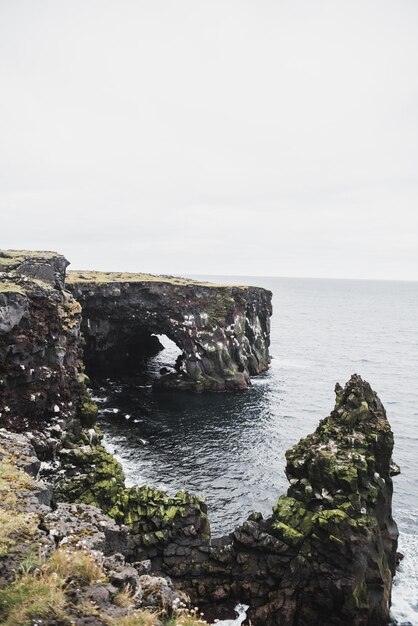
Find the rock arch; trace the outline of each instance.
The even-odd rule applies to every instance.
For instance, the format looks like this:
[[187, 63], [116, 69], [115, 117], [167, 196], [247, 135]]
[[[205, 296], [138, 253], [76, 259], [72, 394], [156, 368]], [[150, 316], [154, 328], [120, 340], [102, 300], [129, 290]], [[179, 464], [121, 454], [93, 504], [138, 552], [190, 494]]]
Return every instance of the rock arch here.
[[100, 272], [73, 272], [67, 274], [66, 286], [80, 303], [83, 311], [82, 329], [85, 340], [85, 358], [88, 369], [99, 368], [103, 371], [114, 368], [133, 367], [136, 360], [155, 354], [161, 346], [156, 335], [163, 334], [176, 343], [183, 354], [175, 369], [162, 375], [157, 384], [167, 388], [200, 391], [208, 390], [215, 391], [246, 389], [250, 383], [250, 377], [267, 370], [270, 359], [268, 349], [270, 341], [271, 292], [262, 288], [247, 286], [224, 286], [172, 277]]

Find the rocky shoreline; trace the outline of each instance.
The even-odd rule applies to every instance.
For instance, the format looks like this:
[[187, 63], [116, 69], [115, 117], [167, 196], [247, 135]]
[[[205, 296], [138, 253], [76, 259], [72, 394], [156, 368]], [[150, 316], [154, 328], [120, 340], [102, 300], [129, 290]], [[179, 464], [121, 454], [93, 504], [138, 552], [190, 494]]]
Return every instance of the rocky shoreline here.
[[[172, 371], [162, 373], [158, 385], [179, 390], [218, 391], [246, 389], [252, 376], [268, 368], [269, 320], [271, 313], [271, 292], [255, 287], [223, 287], [168, 277], [99, 273], [72, 273], [66, 282], [67, 260], [54, 253], [4, 251], [0, 253], [0, 427], [1, 487], [11, 502], [1, 511], [6, 520], [0, 542], [0, 614], [8, 626], [15, 625], [10, 597], [18, 594], [23, 576], [32, 576], [34, 585], [46, 580], [61, 604], [60, 615], [35, 615], [45, 624], [156, 624], [159, 619], [173, 619], [172, 624], [199, 624], [199, 617], [179, 612], [176, 603], [196, 605], [209, 617], [228, 615], [236, 600], [248, 603], [253, 626], [356, 625], [380, 626], [388, 623], [392, 580], [395, 570], [397, 530], [391, 514], [392, 478], [399, 470], [391, 461], [393, 437], [382, 403], [367, 383], [355, 374], [343, 389], [337, 385], [335, 408], [316, 430], [287, 452], [286, 472], [290, 485], [286, 494], [278, 499], [268, 520], [256, 512], [230, 535], [212, 540], [205, 501], [182, 491], [173, 497], [148, 486], [126, 488], [121, 466], [101, 445], [101, 434], [96, 425], [97, 410], [88, 393], [86, 368], [132, 365], [138, 354], [145, 358], [156, 349], [155, 334], [164, 334], [176, 341], [183, 355]], [[49, 462], [48, 486], [39, 480], [40, 461]], [[81, 581], [79, 569], [95, 571]], [[146, 613], [158, 610], [161, 617], [152, 616], [146, 622]], [[67, 577], [71, 563], [79, 565]], [[33, 570], [26, 564], [33, 558]]]

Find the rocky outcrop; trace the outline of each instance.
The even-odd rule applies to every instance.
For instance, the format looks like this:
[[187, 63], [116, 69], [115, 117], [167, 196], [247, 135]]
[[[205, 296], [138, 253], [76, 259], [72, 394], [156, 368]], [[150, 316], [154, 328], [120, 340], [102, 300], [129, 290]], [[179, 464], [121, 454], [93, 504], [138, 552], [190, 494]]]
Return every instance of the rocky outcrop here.
[[[117, 524], [96, 507], [83, 504], [60, 504], [53, 510], [50, 505], [51, 491], [38, 477], [40, 463], [28, 437], [0, 429], [0, 623], [12, 626], [41, 623], [45, 626], [128, 626], [145, 624], [160, 626], [170, 617], [170, 625], [179, 626], [183, 623], [176, 608], [181, 600], [187, 603], [187, 598], [165, 578], [150, 575], [150, 561], [127, 563], [123, 554], [127, 544], [127, 528]], [[188, 618], [190, 626], [204, 626], [189, 613]]]
[[55, 434], [47, 430], [62, 428], [78, 411], [93, 423], [96, 412], [85, 391], [81, 347], [80, 322], [85, 342], [84, 353], [85, 364], [91, 373], [133, 372], [144, 359], [162, 348], [156, 335], [163, 334], [173, 340], [182, 351], [171, 370], [162, 373], [159, 383], [162, 387], [198, 391], [211, 390], [216, 391], [244, 389], [250, 384], [250, 376], [266, 371], [270, 359], [268, 351], [271, 309], [271, 292], [257, 287], [224, 286], [171, 277], [145, 275], [91, 272], [69, 272], [66, 280], [67, 259], [57, 253], [16, 251], [0, 251], [0, 423], [16, 430], [36, 432], [44, 439], [45, 455], [49, 453]]
[[[287, 494], [278, 499], [270, 518], [264, 520], [260, 514], [254, 512], [245, 523], [229, 536], [209, 542], [207, 537], [198, 534], [199, 522], [188, 536], [177, 534], [153, 543], [150, 554], [159, 554], [152, 564], [179, 582], [198, 604], [220, 616], [223, 607], [231, 607], [238, 599], [251, 605], [249, 616], [254, 626], [303, 626], [309, 625], [362, 626], [381, 626], [388, 623], [392, 578], [395, 572], [395, 557], [398, 532], [391, 513], [392, 475], [400, 470], [391, 461], [393, 437], [382, 403], [366, 382], [355, 374], [343, 389], [337, 385], [337, 403], [331, 414], [321, 422], [317, 430], [288, 451], [286, 471], [290, 484]], [[147, 556], [142, 544], [141, 557]], [[126, 516], [124, 521], [133, 526]]]
[[[219, 539], [211, 539], [206, 507], [202, 499], [181, 492], [172, 498], [160, 490], [146, 487], [125, 488], [121, 481], [112, 484], [112, 499], [104, 503], [109, 515], [129, 529], [123, 553], [130, 560], [150, 560], [153, 572], [168, 576], [210, 616], [226, 616], [237, 601], [243, 601], [250, 605], [249, 616], [254, 626], [302, 626], [309, 625], [362, 626], [381, 626], [388, 623], [392, 578], [395, 572], [395, 560], [398, 532], [391, 513], [392, 478], [399, 470], [392, 460], [393, 437], [383, 405], [368, 383], [355, 374], [343, 389], [337, 384], [335, 408], [312, 435], [307, 436], [286, 453], [286, 473], [290, 483], [287, 493], [278, 499], [271, 517], [265, 519], [258, 513], [254, 513], [230, 535]], [[94, 463], [95, 449], [93, 445], [90, 450], [83, 449], [87, 465], [98, 470], [98, 478], [102, 479], [101, 454]], [[94, 486], [91, 492], [97, 498], [96, 482], [84, 483], [77, 480], [76, 485], [84, 485], [78, 501], [89, 502], [88, 483]], [[71, 487], [66, 494], [75, 497]]]
[[271, 292], [257, 287], [224, 286], [171, 277], [145, 275], [95, 272], [68, 272], [67, 285], [83, 309], [82, 329], [85, 340], [85, 358], [89, 373], [108, 373], [112, 370], [134, 369], [143, 358], [158, 351], [161, 347], [156, 335], [165, 335], [177, 344], [182, 353], [171, 371], [164, 372], [159, 381], [160, 385], [168, 388], [198, 391], [221, 391], [247, 388], [251, 377], [266, 370], [270, 359], [268, 353], [271, 309]]

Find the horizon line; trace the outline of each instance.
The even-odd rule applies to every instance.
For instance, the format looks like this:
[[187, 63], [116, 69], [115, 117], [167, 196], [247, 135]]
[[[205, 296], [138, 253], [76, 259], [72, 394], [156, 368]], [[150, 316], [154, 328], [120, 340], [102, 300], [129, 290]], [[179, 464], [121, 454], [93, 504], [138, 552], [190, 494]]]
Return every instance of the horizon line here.
[[[346, 277], [324, 276], [305, 276], [297, 275], [299, 276], [263, 274], [228, 274], [214, 273], [210, 274], [204, 273], [194, 273], [189, 275], [192, 277], [202, 276], [203, 277], [208, 277], [212, 276], [217, 277], [263, 278], [297, 279], [322, 280], [335, 280], [358, 281], [400, 282], [418, 282], [418, 278], [414, 279], [402, 278], [370, 278]], [[176, 274], [176, 276], [188, 277], [186, 275]]]

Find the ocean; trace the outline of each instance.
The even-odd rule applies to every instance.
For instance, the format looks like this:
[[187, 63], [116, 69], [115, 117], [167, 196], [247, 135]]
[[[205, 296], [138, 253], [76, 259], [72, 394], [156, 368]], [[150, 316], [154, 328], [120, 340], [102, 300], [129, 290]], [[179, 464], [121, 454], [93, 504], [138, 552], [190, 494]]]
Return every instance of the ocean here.
[[315, 429], [320, 419], [329, 414], [334, 404], [334, 386], [337, 381], [343, 385], [355, 371], [369, 382], [384, 403], [395, 437], [394, 459], [401, 467], [401, 475], [394, 478], [394, 517], [400, 529], [399, 551], [406, 555], [394, 580], [392, 614], [398, 625], [418, 625], [418, 282], [403, 282], [228, 276], [200, 277], [220, 283], [254, 284], [272, 290], [274, 309], [271, 328], [271, 365], [268, 372], [253, 379], [253, 386], [246, 392], [227, 394], [154, 394], [150, 386], [153, 377], [164, 364], [173, 364], [178, 348], [165, 337], [160, 339], [167, 348], [149, 362], [143, 377], [135, 385], [109, 380], [93, 390], [101, 411], [100, 423], [105, 433], [105, 442], [123, 464], [129, 484], [150, 484], [164, 488], [170, 493], [183, 489], [204, 495], [208, 505], [213, 536], [230, 532], [254, 510], [269, 515], [276, 500], [287, 488], [284, 452], [301, 438]]

